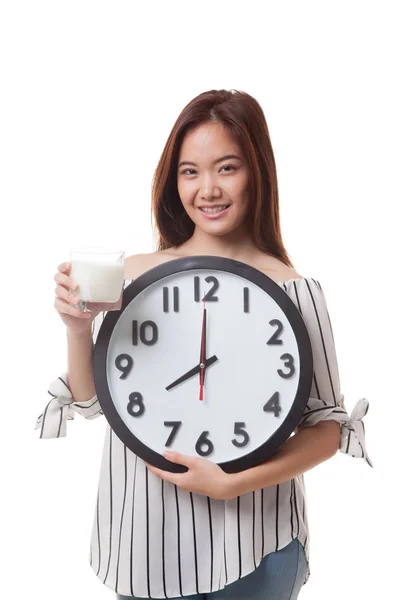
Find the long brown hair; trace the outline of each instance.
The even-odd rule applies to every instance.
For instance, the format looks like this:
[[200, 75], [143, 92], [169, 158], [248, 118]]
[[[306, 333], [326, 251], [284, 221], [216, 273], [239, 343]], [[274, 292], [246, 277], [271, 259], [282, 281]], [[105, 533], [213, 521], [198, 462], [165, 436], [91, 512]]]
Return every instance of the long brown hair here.
[[241, 149], [249, 167], [249, 196], [254, 199], [250, 216], [252, 239], [257, 248], [276, 257], [293, 269], [293, 265], [283, 244], [280, 227], [278, 186], [275, 160], [265, 116], [259, 103], [250, 95], [242, 91], [222, 89], [204, 92], [193, 99], [186, 105], [177, 119], [166, 142], [154, 175], [152, 185], [152, 211], [157, 239], [157, 249], [161, 250], [180, 245], [191, 237], [194, 231], [194, 224], [187, 214], [179, 197], [177, 183], [177, 168], [180, 149], [185, 135], [192, 129], [203, 123], [213, 121], [223, 123]]

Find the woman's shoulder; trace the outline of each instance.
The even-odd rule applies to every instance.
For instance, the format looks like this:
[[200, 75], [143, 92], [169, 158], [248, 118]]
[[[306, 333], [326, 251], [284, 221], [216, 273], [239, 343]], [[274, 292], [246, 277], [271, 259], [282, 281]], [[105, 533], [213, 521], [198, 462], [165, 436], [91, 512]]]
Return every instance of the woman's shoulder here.
[[137, 254], [129, 256], [125, 258], [125, 268], [124, 275], [125, 279], [131, 280], [135, 279], [148, 270], [163, 263], [176, 258], [171, 252], [163, 251], [153, 251], [155, 252]]
[[284, 262], [277, 258], [261, 252], [257, 258], [256, 262], [253, 266], [275, 281], [276, 282], [282, 282], [294, 279], [304, 279], [304, 277], [291, 267], [287, 266]]
[[[125, 279], [131, 280], [135, 279], [148, 270], [165, 262], [184, 256], [172, 248], [164, 250], [132, 255], [125, 258]], [[278, 283], [292, 279], [303, 279], [302, 275], [275, 257], [262, 253], [250, 264]]]

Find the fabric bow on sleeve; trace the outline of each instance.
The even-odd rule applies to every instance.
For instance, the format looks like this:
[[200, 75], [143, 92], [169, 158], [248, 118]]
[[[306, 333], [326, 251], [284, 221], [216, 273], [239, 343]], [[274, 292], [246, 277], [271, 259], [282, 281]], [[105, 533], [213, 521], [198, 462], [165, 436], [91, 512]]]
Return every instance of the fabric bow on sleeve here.
[[48, 392], [52, 398], [46, 406], [44, 411], [38, 418], [36, 422], [35, 429], [41, 428], [40, 438], [52, 438], [65, 437], [67, 432], [66, 422], [74, 418], [74, 412], [77, 412], [86, 418], [91, 419], [104, 413], [102, 413], [98, 399], [96, 395], [88, 401], [80, 403], [75, 402], [70, 389], [67, 383], [67, 372], [50, 383]]
[[[367, 414], [369, 407], [369, 401], [365, 398], [360, 398], [354, 407], [348, 420], [342, 423], [341, 432], [341, 440], [340, 451], [351, 456], [363, 458], [369, 466], [374, 467], [367, 453], [365, 439], [365, 427], [362, 419]], [[348, 416], [347, 412], [343, 411], [345, 415]]]
[[365, 397], [358, 400], [349, 416], [343, 404], [344, 397], [342, 393], [339, 405], [326, 404], [322, 399], [310, 397], [305, 411], [299, 424], [299, 427], [306, 426], [311, 426], [323, 420], [335, 420], [341, 423], [340, 447], [339, 448], [341, 452], [350, 456], [364, 459], [370, 467], [374, 467], [368, 455], [365, 440], [365, 427], [362, 420], [368, 411], [369, 407], [369, 402]]

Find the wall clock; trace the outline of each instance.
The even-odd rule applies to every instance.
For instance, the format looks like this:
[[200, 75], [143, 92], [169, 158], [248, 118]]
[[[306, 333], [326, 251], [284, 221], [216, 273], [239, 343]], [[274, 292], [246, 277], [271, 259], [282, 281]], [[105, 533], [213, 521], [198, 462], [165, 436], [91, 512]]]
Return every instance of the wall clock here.
[[300, 420], [309, 398], [313, 372], [312, 348], [306, 326], [298, 309], [280, 285], [258, 270], [236, 260], [212, 256], [191, 256], [166, 262], [147, 271], [125, 288], [121, 310], [108, 312], [100, 328], [94, 349], [93, 363], [96, 391], [104, 414], [114, 432], [129, 449], [148, 462], [165, 470], [183, 472], [186, 467], [172, 463], [161, 455], [166, 448], [212, 460], [227, 472], [237, 472], [259, 464], [271, 456], [292, 433]]

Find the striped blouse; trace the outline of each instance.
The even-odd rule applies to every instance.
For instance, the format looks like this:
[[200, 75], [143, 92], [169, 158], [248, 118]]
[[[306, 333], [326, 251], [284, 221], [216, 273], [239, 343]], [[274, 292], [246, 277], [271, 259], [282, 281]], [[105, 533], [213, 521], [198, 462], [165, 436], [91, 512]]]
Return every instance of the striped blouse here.
[[[107, 422], [90, 544], [90, 565], [102, 583], [119, 594], [151, 598], [168, 598], [216, 591], [254, 571], [265, 556], [284, 547], [296, 537], [304, 547], [307, 560], [306, 584], [310, 575], [309, 558], [309, 538], [305, 484], [303, 474], [288, 481], [244, 494], [233, 499], [223, 500], [185, 491], [151, 473], [142, 460], [122, 443]], [[344, 407], [332, 329], [324, 293], [318, 280], [309, 277], [279, 282], [300, 312], [308, 330], [312, 346], [314, 371], [310, 397], [298, 427], [310, 427], [322, 420], [335, 420], [341, 424], [340, 451], [350, 456], [363, 458], [372, 468], [366, 449], [363, 418], [370, 406], [366, 398], [359, 399], [350, 416]], [[51, 398], [36, 423], [41, 439], [66, 437], [66, 421], [73, 419], [75, 411], [89, 420], [103, 415], [97, 396], [86, 402], [74, 402], [68, 383], [68, 373], [64, 373], [49, 384]], [[92, 332], [94, 342], [106, 313], [102, 312], [93, 321]], [[126, 279], [125, 287], [132, 282]]]

